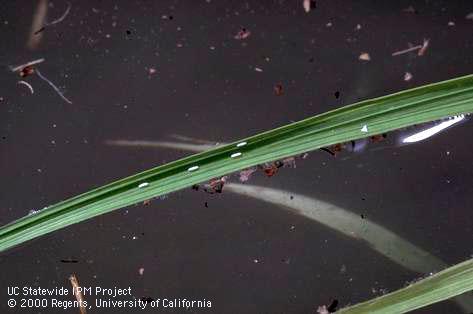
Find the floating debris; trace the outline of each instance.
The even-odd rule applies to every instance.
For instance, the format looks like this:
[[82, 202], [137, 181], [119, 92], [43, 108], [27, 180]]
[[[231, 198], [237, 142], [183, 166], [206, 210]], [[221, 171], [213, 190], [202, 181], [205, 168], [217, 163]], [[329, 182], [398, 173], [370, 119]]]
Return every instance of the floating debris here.
[[316, 8], [316, 1], [314, 0], [303, 0], [303, 7], [306, 13], [309, 13], [311, 10]]
[[144, 270], [145, 270], [142, 266], [141, 269], [140, 267], [138, 271], [139, 275], [143, 276], [142, 275], [144, 274]]
[[296, 161], [295, 157], [288, 157], [282, 160], [282, 162], [284, 167], [295, 168], [296, 168]]
[[465, 16], [466, 19], [473, 20], [473, 12], [470, 13]]
[[32, 66], [28, 66], [24, 68], [20, 71], [19, 72], [20, 77], [26, 77], [35, 73], [35, 71], [33, 67]]
[[[45, 61], [45, 59], [44, 58], [40, 58], [26, 63], [21, 65], [15, 66], [16, 67], [11, 66], [9, 67], [12, 72], [19, 72], [20, 76], [24, 77], [21, 72], [25, 69], [27, 68], [31, 69], [33, 65], [36, 65]], [[33, 73], [30, 73], [27, 75], [31, 74]]]
[[335, 156], [345, 148], [345, 143], [338, 143], [329, 147], [325, 147], [319, 148], [322, 150], [326, 152], [327, 152], [333, 156]]
[[324, 305], [322, 306], [318, 306], [317, 311], [318, 314], [329, 314], [329, 311], [328, 311], [326, 306]]
[[148, 74], [151, 75], [155, 74], [157, 71], [155, 68], [152, 67], [148, 69]]
[[429, 45], [429, 39], [424, 39], [423, 42], [421, 49], [418, 52], [418, 56], [423, 56]]
[[74, 275], [76, 274], [72, 274], [69, 278], [70, 282], [71, 282], [73, 294], [74, 294], [78, 303], [80, 309], [80, 313], [82, 314], [86, 314], [86, 309], [85, 307], [86, 303], [83, 296], [76, 276]]
[[418, 52], [418, 56], [422, 56], [425, 52], [429, 44], [429, 39], [424, 39], [422, 45], [418, 45], [410, 47], [406, 49], [398, 51], [392, 53], [392, 56], [395, 56], [404, 54], [412, 51], [419, 50]]
[[404, 75], [404, 81], [410, 81], [413, 77], [413, 76], [410, 72], [406, 72]]
[[139, 183], [138, 188], [143, 188], [148, 186], [150, 184], [148, 182], [144, 182], [140, 184]]
[[54, 85], [51, 81], [41, 74], [39, 70], [37, 69], [36, 68], [36, 73], [39, 77], [50, 85], [63, 100], [70, 104], [72, 104], [72, 102], [64, 96], [62, 92], [59, 89], [59, 88]]
[[367, 125], [363, 125], [362, 129], [361, 127], [361, 132], [366, 132], [364, 133], [368, 132], [368, 128]]
[[34, 91], [33, 88], [28, 82], [22, 80], [18, 81], [18, 84], [23, 85], [24, 85], [29, 88], [29, 89], [32, 95], [33, 93], [34, 95]]
[[359, 60], [366, 61], [370, 61], [371, 59], [370, 55], [368, 54], [370, 53], [363, 52], [365, 53], [361, 53], [359, 57]]
[[236, 147], [241, 147], [246, 145], [248, 143], [246, 142], [241, 142], [237, 144]]
[[32, 34], [36, 35], [41, 32], [48, 26], [50, 26], [61, 22], [66, 18], [69, 13], [71, 8], [71, 4], [69, 2], [68, 5], [65, 11], [59, 18], [52, 21], [53, 22], [48, 22], [44, 23], [44, 25]]
[[447, 25], [450, 26], [455, 26], [455, 23], [453, 21], [449, 21]]
[[61, 259], [60, 262], [63, 263], [77, 263], [80, 261], [73, 259]]
[[234, 37], [234, 39], [241, 40], [243, 40], [247, 38], [251, 35], [251, 32], [245, 28], [243, 28], [238, 31], [238, 32]]
[[261, 68], [257, 67], [254, 68], [256, 72], [263, 72], [263, 70]]
[[224, 176], [218, 179], [212, 179], [208, 184], [204, 185], [204, 191], [211, 194], [218, 193], [222, 193], [223, 189], [224, 186], [228, 178], [227, 176]]
[[280, 161], [275, 161], [271, 163], [266, 163], [261, 166], [262, 170], [263, 170], [267, 177], [271, 177], [276, 174], [279, 169], [280, 168], [284, 166], [284, 163]]
[[374, 135], [370, 137], [370, 141], [373, 143], [378, 143], [384, 140], [387, 136], [387, 134], [385, 133], [382, 134]]
[[252, 168], [245, 169], [240, 171], [239, 174], [239, 180], [240, 182], [244, 182], [248, 181], [253, 173], [257, 171], [257, 169], [256, 167], [252, 167]]
[[282, 84], [276, 84], [273, 88], [274, 92], [276, 96], [280, 96], [283, 95], [284, 91], [283, 93], [283, 88]]

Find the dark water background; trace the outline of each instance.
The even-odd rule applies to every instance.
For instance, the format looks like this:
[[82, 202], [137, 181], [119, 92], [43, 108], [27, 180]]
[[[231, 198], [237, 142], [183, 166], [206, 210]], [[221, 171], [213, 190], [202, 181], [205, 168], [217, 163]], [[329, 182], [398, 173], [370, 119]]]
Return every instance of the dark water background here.
[[[187, 155], [173, 150], [106, 146], [103, 141], [114, 139], [166, 140], [171, 133], [216, 141], [232, 141], [356, 101], [473, 72], [473, 21], [464, 17], [473, 10], [472, 1], [317, 1], [317, 8], [306, 15], [300, 1], [71, 1], [72, 9], [64, 21], [45, 29], [40, 47], [34, 51], [25, 48], [36, 1], [2, 1], [0, 5], [0, 64], [5, 68], [0, 73], [0, 221], [2, 225], [45, 206], [109, 182]], [[318, 306], [337, 298], [342, 305], [372, 298], [381, 290], [394, 291], [420, 276], [397, 265], [354, 240], [307, 219], [262, 202], [228, 193], [213, 195], [186, 190], [150, 205], [127, 208], [63, 229], [0, 255], [0, 308], [2, 313], [79, 313], [75, 310], [12, 310], [7, 307], [7, 286], [71, 287], [67, 277], [74, 272], [83, 286], [131, 287], [134, 297], [205, 299], [213, 301], [211, 310], [144, 311], [148, 313], [314, 313]], [[473, 127], [471, 121], [420, 144], [356, 154], [345, 160], [315, 151], [295, 169], [285, 169], [270, 179], [258, 174], [250, 183], [283, 189], [328, 201], [368, 217], [451, 264], [459, 263], [472, 255], [473, 203], [471, 134]], [[36, 76], [26, 78], [35, 88], [34, 96], [16, 81], [20, 79], [6, 68], [42, 57], [47, 60], [40, 66], [41, 72], [63, 89], [73, 105], [63, 102], [53, 90]], [[392, 58], [391, 53], [421, 43], [424, 38], [430, 38], [430, 46], [423, 58], [410, 53]], [[443, 302], [415, 313], [461, 313], [453, 302]], [[50, 0], [49, 17], [60, 17], [68, 3]], [[243, 42], [232, 38], [242, 27], [252, 32]], [[101, 309], [89, 313], [130, 313], [129, 309]], [[284, 94], [278, 97], [273, 92], [274, 84], [283, 84]], [[362, 51], [371, 54], [369, 63], [357, 59]], [[406, 70], [414, 75], [410, 82], [402, 80]], [[414, 14], [402, 11], [411, 5], [418, 11]], [[78, 263], [62, 263], [61, 259], [76, 259]], [[156, 74], [148, 75], [148, 68], [156, 68]]]

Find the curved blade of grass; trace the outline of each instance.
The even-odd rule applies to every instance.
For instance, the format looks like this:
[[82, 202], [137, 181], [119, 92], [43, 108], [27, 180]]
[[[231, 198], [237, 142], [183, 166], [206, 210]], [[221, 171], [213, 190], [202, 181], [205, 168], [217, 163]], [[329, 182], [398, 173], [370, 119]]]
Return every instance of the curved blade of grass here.
[[336, 312], [342, 314], [375, 313], [384, 314], [392, 314], [405, 313], [456, 296], [458, 296], [466, 292], [473, 290], [473, 259], [471, 259], [451, 267], [402, 289], [362, 303], [342, 309]]
[[[430, 121], [453, 115], [473, 112], [473, 74], [462, 77], [360, 102], [256, 135], [237, 142], [194, 155], [136, 174], [63, 201], [33, 214], [22, 218], [0, 228], [0, 252], [19, 244], [53, 231], [116, 209], [131, 205], [141, 201], [172, 192], [198, 183], [261, 163], [279, 159], [330, 145], [386, 132], [411, 125]], [[241, 152], [241, 157], [230, 158], [235, 152]], [[236, 146], [244, 141], [246, 145]]]

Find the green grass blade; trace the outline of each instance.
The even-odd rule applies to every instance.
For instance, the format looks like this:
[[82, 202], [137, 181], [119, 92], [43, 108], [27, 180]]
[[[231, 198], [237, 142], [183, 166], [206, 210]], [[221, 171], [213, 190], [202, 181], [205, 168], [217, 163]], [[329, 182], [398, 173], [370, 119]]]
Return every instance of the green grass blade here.
[[337, 311], [337, 313], [346, 314], [370, 313], [372, 314], [381, 313], [385, 314], [404, 313], [463, 294], [464, 293], [473, 290], [473, 259], [471, 259], [446, 269], [440, 272], [407, 287], [371, 300], [349, 307]]
[[[453, 115], [473, 112], [473, 75], [462, 77], [360, 102], [256, 135], [239, 141], [169, 163], [117, 181], [63, 201], [31, 215], [22, 218], [0, 228], [0, 252], [40, 236], [70, 225], [138, 202], [185, 188], [204, 181], [255, 165], [335, 144], [386, 132], [411, 125], [430, 121]], [[236, 152], [242, 153], [240, 157], [230, 158]], [[366, 124], [368, 132], [360, 131]], [[187, 170], [196, 166], [200, 167], [194, 171]], [[248, 144], [236, 147], [243, 142]], [[139, 187], [146, 182], [146, 187]]]

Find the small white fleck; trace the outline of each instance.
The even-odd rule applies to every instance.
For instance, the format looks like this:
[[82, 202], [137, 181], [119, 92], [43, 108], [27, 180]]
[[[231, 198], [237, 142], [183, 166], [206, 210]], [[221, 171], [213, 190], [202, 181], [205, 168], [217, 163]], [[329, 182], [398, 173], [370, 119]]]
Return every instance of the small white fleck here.
[[241, 147], [246, 145], [248, 143], [246, 142], [241, 142], [237, 144], [236, 147]]
[[368, 54], [370, 53], [364, 52], [359, 55], [359, 60], [366, 61], [370, 61], [371, 59], [370, 55]]
[[368, 128], [367, 125], [363, 125], [362, 129], [361, 127], [361, 132], [366, 132], [364, 133], [368, 132]]
[[196, 170], [200, 167], [198, 166], [193, 166], [187, 169], [189, 170], [187, 171], [191, 172]]
[[411, 80], [413, 76], [410, 72], [406, 72], [404, 76], [404, 81], [409, 81]]
[[147, 182], [145, 182], [140, 184], [139, 183], [138, 188], [143, 188], [149, 185], [149, 183]]
[[259, 72], [263, 72], [263, 70], [261, 68], [257, 67], [255, 67], [255, 71]]
[[240, 152], [236, 152], [238, 153], [235, 153], [230, 156], [231, 158], [235, 158], [240, 156], [243, 154]]

